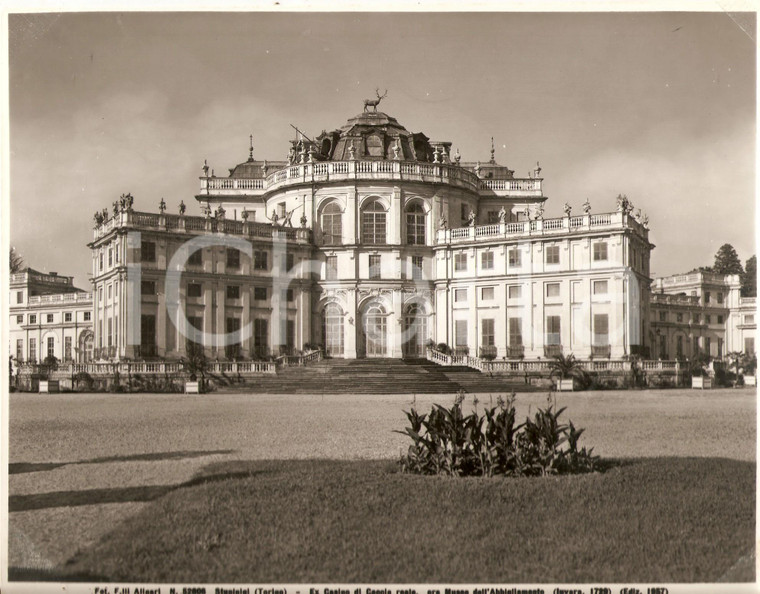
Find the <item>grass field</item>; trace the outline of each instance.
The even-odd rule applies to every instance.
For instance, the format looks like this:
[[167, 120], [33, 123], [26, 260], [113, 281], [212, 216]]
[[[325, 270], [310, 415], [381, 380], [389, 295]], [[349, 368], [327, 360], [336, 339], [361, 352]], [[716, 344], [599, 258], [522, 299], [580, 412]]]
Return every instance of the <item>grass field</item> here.
[[569, 582], [711, 582], [719, 580], [741, 556], [751, 552], [754, 540], [755, 474], [754, 464], [723, 459], [663, 459], [627, 460], [601, 474], [543, 479], [457, 479], [400, 475], [392, 463], [319, 461], [226, 463], [205, 468], [205, 479], [170, 493], [109, 534], [103, 541], [74, 557], [64, 572], [72, 579], [163, 582], [319, 583], [470, 582], [476, 579], [492, 583]]
[[[602, 475], [542, 480], [443, 480], [394, 474], [388, 466], [408, 444], [408, 439], [392, 432], [406, 425], [404, 413], [413, 404], [425, 412], [434, 401], [450, 405], [454, 396], [353, 396], [137, 395], [78, 394], [66, 395], [12, 394], [10, 403], [9, 560], [12, 576], [39, 579], [69, 571], [117, 579], [119, 564], [134, 568], [136, 579], [160, 579], [144, 571], [176, 572], [177, 579], [206, 580], [213, 572], [231, 582], [248, 570], [276, 569], [289, 561], [287, 582], [309, 577], [349, 582], [366, 566], [396, 580], [429, 580], [442, 562], [454, 580], [490, 575], [479, 571], [501, 571], [504, 580], [554, 581], [553, 569], [568, 571], [566, 580], [578, 581], [573, 565], [584, 565], [593, 579], [623, 579], [635, 564], [647, 565], [651, 575], [675, 581], [713, 580], [754, 550], [745, 533], [754, 534], [755, 391], [745, 389], [698, 392], [683, 390], [558, 394], [558, 405], [569, 407], [563, 417], [587, 429], [581, 442], [605, 457], [631, 461]], [[519, 394], [518, 419], [545, 402], [545, 394]], [[755, 579], [753, 561], [728, 572], [738, 581]], [[490, 395], [481, 395], [477, 406], [469, 395], [464, 409], [489, 405]], [[435, 568], [413, 555], [421, 547], [435, 562]], [[178, 558], [193, 559], [194, 566], [178, 566]], [[454, 552], [464, 560], [440, 561]], [[424, 576], [412, 571], [413, 566], [424, 568]], [[599, 563], [585, 563], [591, 553]], [[303, 547], [314, 544], [314, 556]]]

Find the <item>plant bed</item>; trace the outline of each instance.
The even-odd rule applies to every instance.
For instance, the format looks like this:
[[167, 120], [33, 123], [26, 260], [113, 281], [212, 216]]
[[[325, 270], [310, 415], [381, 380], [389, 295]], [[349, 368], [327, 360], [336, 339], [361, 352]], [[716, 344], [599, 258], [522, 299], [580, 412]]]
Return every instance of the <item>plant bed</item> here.
[[[655, 458], [621, 461], [601, 473], [545, 478], [456, 478], [402, 474], [388, 461], [289, 460], [218, 463], [205, 468], [200, 476], [172, 490], [71, 559], [58, 575], [38, 579], [89, 581], [217, 583], [473, 583], [477, 579], [487, 583], [714, 582], [753, 549], [755, 518], [755, 464], [720, 458]], [[751, 571], [740, 579], [755, 581]]]

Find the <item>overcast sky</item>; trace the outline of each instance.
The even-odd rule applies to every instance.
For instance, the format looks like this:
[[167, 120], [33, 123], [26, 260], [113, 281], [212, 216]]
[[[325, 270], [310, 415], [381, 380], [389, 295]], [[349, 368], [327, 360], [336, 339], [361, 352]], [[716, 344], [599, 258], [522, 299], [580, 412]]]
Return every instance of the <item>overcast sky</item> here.
[[378, 88], [389, 90], [381, 108], [411, 131], [454, 143], [466, 161], [489, 160], [491, 135], [496, 139], [496, 159], [524, 177], [540, 160], [549, 216], [561, 216], [564, 201], [578, 209], [588, 197], [594, 213], [614, 210], [616, 194], [623, 193], [650, 216], [653, 274], [666, 275], [709, 264], [721, 243], [733, 243], [743, 261], [755, 252], [755, 16], [720, 13], [486, 14], [267, 14], [10, 14], [11, 240], [32, 268], [74, 275], [79, 286], [89, 288], [92, 215], [126, 192], [134, 194], [136, 209], [154, 211], [163, 196], [172, 212], [183, 199], [192, 215], [201, 213], [194, 199], [204, 158], [219, 176], [248, 156], [248, 134], [253, 134], [256, 159], [285, 159], [293, 123], [310, 136], [342, 126]]

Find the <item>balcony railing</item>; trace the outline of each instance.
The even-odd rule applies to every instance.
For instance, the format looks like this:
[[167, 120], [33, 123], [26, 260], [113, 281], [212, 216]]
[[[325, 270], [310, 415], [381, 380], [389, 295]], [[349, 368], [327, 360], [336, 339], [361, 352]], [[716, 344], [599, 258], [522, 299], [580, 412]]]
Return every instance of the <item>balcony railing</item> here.
[[437, 233], [437, 244], [445, 244], [478, 241], [505, 238], [509, 239], [525, 236], [555, 235], [613, 229], [630, 229], [643, 238], [648, 239], [648, 229], [633, 217], [621, 212], [616, 212], [596, 215], [585, 215], [578, 217], [567, 217], [493, 224], [446, 229], [439, 229]]
[[92, 293], [64, 293], [62, 294], [57, 294], [34, 296], [29, 297], [28, 301], [29, 305], [75, 303], [92, 303]]
[[123, 211], [95, 228], [94, 235], [96, 239], [104, 236], [115, 228], [151, 229], [166, 230], [181, 233], [191, 232], [195, 234], [204, 233], [221, 233], [252, 237], [283, 239], [302, 242], [310, 241], [311, 233], [310, 229], [302, 228], [277, 226], [272, 224], [194, 216], [158, 214], [133, 211]]
[[507, 348], [507, 358], [520, 358], [524, 357], [524, 345], [509, 345]]
[[461, 167], [444, 163], [431, 163], [411, 161], [331, 161], [290, 165], [273, 172], [265, 178], [230, 178], [200, 177], [201, 193], [209, 195], [228, 195], [270, 192], [283, 186], [303, 183], [354, 180], [391, 180], [441, 183], [483, 192], [494, 192], [505, 195], [542, 197], [542, 178], [503, 180], [481, 180], [475, 173]]

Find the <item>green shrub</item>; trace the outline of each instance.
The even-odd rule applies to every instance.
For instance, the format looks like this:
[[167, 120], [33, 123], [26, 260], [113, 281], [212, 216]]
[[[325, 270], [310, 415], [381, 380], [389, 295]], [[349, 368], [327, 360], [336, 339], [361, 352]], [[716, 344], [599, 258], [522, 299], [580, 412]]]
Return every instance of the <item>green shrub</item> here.
[[533, 419], [529, 418], [522, 425], [516, 425], [515, 396], [513, 392], [507, 400], [500, 396], [496, 407], [486, 408], [482, 417], [476, 412], [466, 415], [461, 411], [465, 393], [460, 392], [450, 410], [436, 403], [428, 415], [420, 414], [413, 408], [406, 413], [410, 426], [400, 433], [409, 436], [413, 442], [399, 462], [402, 471], [416, 474], [462, 476], [536, 476], [553, 474], [590, 472], [598, 468], [599, 458], [586, 448], [578, 449], [578, 441], [584, 429], [576, 429], [571, 422], [566, 425], [560, 423], [559, 418], [565, 408], [556, 409], [549, 396], [546, 408], [537, 410]]

